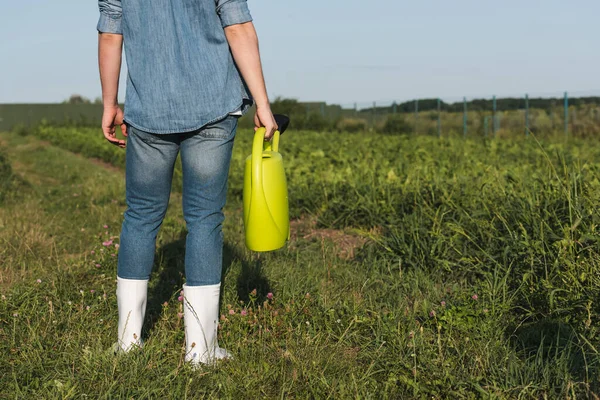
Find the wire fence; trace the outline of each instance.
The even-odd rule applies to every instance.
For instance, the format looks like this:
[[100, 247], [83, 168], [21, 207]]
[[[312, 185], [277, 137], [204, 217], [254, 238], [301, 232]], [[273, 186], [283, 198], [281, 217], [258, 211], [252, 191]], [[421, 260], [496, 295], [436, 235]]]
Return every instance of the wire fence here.
[[541, 133], [559, 133], [579, 135], [600, 134], [600, 90], [595, 91], [531, 94], [525, 94], [513, 96], [466, 97], [419, 99], [404, 101], [393, 101], [331, 105], [325, 103], [305, 104], [307, 114], [317, 112], [324, 118], [330, 121], [342, 121], [352, 119], [363, 122], [369, 129], [394, 131], [394, 128], [405, 133], [443, 136], [447, 135], [468, 137], [472, 136], [495, 137], [521, 133], [525, 136]]
[[[468, 97], [451, 97], [409, 100], [405, 101], [379, 101], [363, 103], [328, 104], [324, 102], [300, 102], [289, 99], [278, 99], [273, 102], [273, 111], [287, 114], [292, 117], [292, 128], [326, 131], [334, 130], [352, 132], [369, 130], [392, 133], [439, 136], [488, 137], [557, 133], [579, 136], [600, 135], [600, 90], [595, 91], [554, 93], [539, 93], [510, 96]], [[66, 124], [99, 125], [102, 113], [102, 106], [97, 104], [0, 104], [0, 131], [10, 130], [17, 125], [32, 126], [44, 120], [50, 123]], [[240, 128], [250, 128], [253, 123], [252, 113], [240, 122]]]

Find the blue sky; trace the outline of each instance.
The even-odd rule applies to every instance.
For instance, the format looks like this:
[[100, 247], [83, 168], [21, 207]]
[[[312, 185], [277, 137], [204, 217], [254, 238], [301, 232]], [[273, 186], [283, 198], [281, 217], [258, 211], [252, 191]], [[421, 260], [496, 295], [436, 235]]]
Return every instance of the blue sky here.
[[[560, 95], [565, 89], [576, 95], [600, 94], [600, 53], [598, 45], [600, 5], [599, 0], [423, 0], [419, 1], [315, 0], [294, 1], [270, 0], [248, 0], [259, 35], [266, 78], [270, 96], [294, 97], [303, 101], [324, 100], [330, 103], [359, 104], [440, 96], [446, 100], [456, 100], [463, 97], [517, 96], [527, 92], [531, 95]], [[92, 99], [100, 95], [96, 56], [97, 38], [95, 27], [98, 15], [97, 2], [93, 0], [20, 0], [3, 3], [0, 30], [0, 102], [60, 102], [76, 92]]]

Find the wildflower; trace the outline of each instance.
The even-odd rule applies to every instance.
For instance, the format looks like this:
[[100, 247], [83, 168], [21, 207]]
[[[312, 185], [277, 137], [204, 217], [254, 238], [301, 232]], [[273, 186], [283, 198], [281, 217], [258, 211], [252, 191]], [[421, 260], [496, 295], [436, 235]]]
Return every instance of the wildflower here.
[[179, 312], [178, 311], [177, 315], [179, 319], [182, 319], [183, 317], [183, 313]]
[[94, 255], [95, 253], [94, 249], [93, 251], [92, 249], [91, 254]]
[[116, 255], [117, 254], [113, 253], [112, 252], [111, 257], [116, 257]]
[[446, 307], [446, 302], [445, 301], [441, 301], [441, 305], [442, 307]]
[[478, 296], [479, 295], [475, 294], [471, 296], [472, 299], [476, 301], [478, 300]]
[[241, 316], [245, 316], [247, 315], [247, 311], [248, 310], [244, 309], [240, 312]]
[[18, 313], [13, 313], [13, 317], [18, 317]]
[[78, 292], [82, 295], [85, 293], [83, 292], [85, 291], [81, 290]]
[[111, 244], [113, 244], [113, 240], [111, 240], [113, 239], [106, 241], [101, 244], [106, 247], [113, 245]]
[[256, 296], [257, 294], [257, 290], [256, 288], [252, 290], [250, 294], [252, 296]]
[[105, 292], [103, 295], [103, 299], [105, 299], [106, 301], [107, 295]]
[[119, 249], [120, 245], [118, 243], [114, 245], [115, 249]]
[[340, 324], [341, 323], [341, 319], [337, 319], [336, 322], [336, 323]]
[[489, 310], [487, 308], [483, 310], [484, 313], [488, 313]]
[[90, 310], [90, 306], [86, 306], [86, 310], [89, 311]]
[[95, 291], [93, 288], [91, 291], [90, 289], [90, 293], [93, 293], [91, 294], [95, 293]]
[[183, 301], [183, 296], [180, 295], [178, 298], [178, 301], [181, 302]]
[[96, 268], [100, 268], [101, 266], [102, 265], [98, 263], [96, 264], [95, 265]]
[[180, 292], [181, 297], [182, 295], [183, 297], [184, 292], [182, 289]]
[[235, 313], [236, 312], [232, 309], [229, 310], [229, 315], [234, 315]]
[[435, 317], [436, 315], [436, 314], [435, 310], [431, 310], [429, 314], [430, 317]]
[[163, 304], [163, 307], [168, 307], [168, 303], [166, 300]]
[[310, 293], [307, 292], [305, 296], [308, 300], [310, 297]]
[[68, 301], [67, 303], [68, 305], [72, 305], [72, 301]]
[[6, 300], [6, 296], [4, 295], [1, 296], [2, 300]]
[[41, 279], [37, 279], [36, 281], [37, 283], [41, 283], [43, 281]]
[[267, 297], [269, 300], [273, 299], [273, 293], [269, 292], [267, 295]]
[[103, 227], [104, 229], [108, 229], [108, 225], [104, 225]]
[[309, 326], [310, 326], [310, 322], [308, 321], [306, 321], [306, 325]]

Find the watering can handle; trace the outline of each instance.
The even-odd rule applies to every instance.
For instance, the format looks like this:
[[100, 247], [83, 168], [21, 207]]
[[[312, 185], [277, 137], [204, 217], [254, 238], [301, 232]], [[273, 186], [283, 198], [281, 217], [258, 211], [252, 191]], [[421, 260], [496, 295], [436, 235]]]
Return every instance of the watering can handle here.
[[[263, 126], [255, 132], [253, 143], [253, 147], [251, 159], [252, 171], [252, 179], [253, 193], [257, 192], [262, 193], [262, 178], [263, 152], [266, 146], [271, 147], [271, 143], [264, 141], [266, 130]], [[280, 132], [276, 131], [272, 139], [272, 150], [276, 152], [278, 151]], [[256, 191], [253, 188], [256, 187]]]
[[271, 142], [264, 143], [264, 139], [266, 131], [264, 127], [259, 128], [255, 133], [253, 144], [253, 148], [251, 161], [252, 169], [252, 186], [256, 185], [257, 190], [253, 190], [253, 193], [262, 192], [262, 158], [263, 151], [267, 149], [278, 152], [280, 134], [283, 134], [288, 127], [290, 122], [290, 118], [281, 114], [274, 114], [274, 118], [278, 126], [278, 130], [274, 134]]

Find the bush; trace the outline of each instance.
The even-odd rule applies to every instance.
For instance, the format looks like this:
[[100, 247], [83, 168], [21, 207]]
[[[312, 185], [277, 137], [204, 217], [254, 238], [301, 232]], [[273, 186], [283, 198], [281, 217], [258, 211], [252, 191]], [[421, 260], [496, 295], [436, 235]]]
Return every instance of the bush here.
[[19, 124], [14, 125], [12, 129], [12, 131], [20, 136], [26, 136], [29, 134], [29, 130], [27, 126], [26, 125], [22, 123], [17, 123]]
[[406, 121], [404, 117], [400, 115], [394, 114], [387, 117], [386, 121], [381, 129], [381, 133], [394, 134], [403, 134], [410, 133], [413, 127], [408, 123]]
[[337, 123], [336, 127], [338, 131], [343, 132], [354, 133], [367, 131], [367, 123], [364, 119], [352, 118], [343, 118]]
[[318, 131], [325, 131], [330, 128], [330, 124], [329, 120], [317, 113], [311, 113], [304, 119], [303, 129], [313, 130]]

